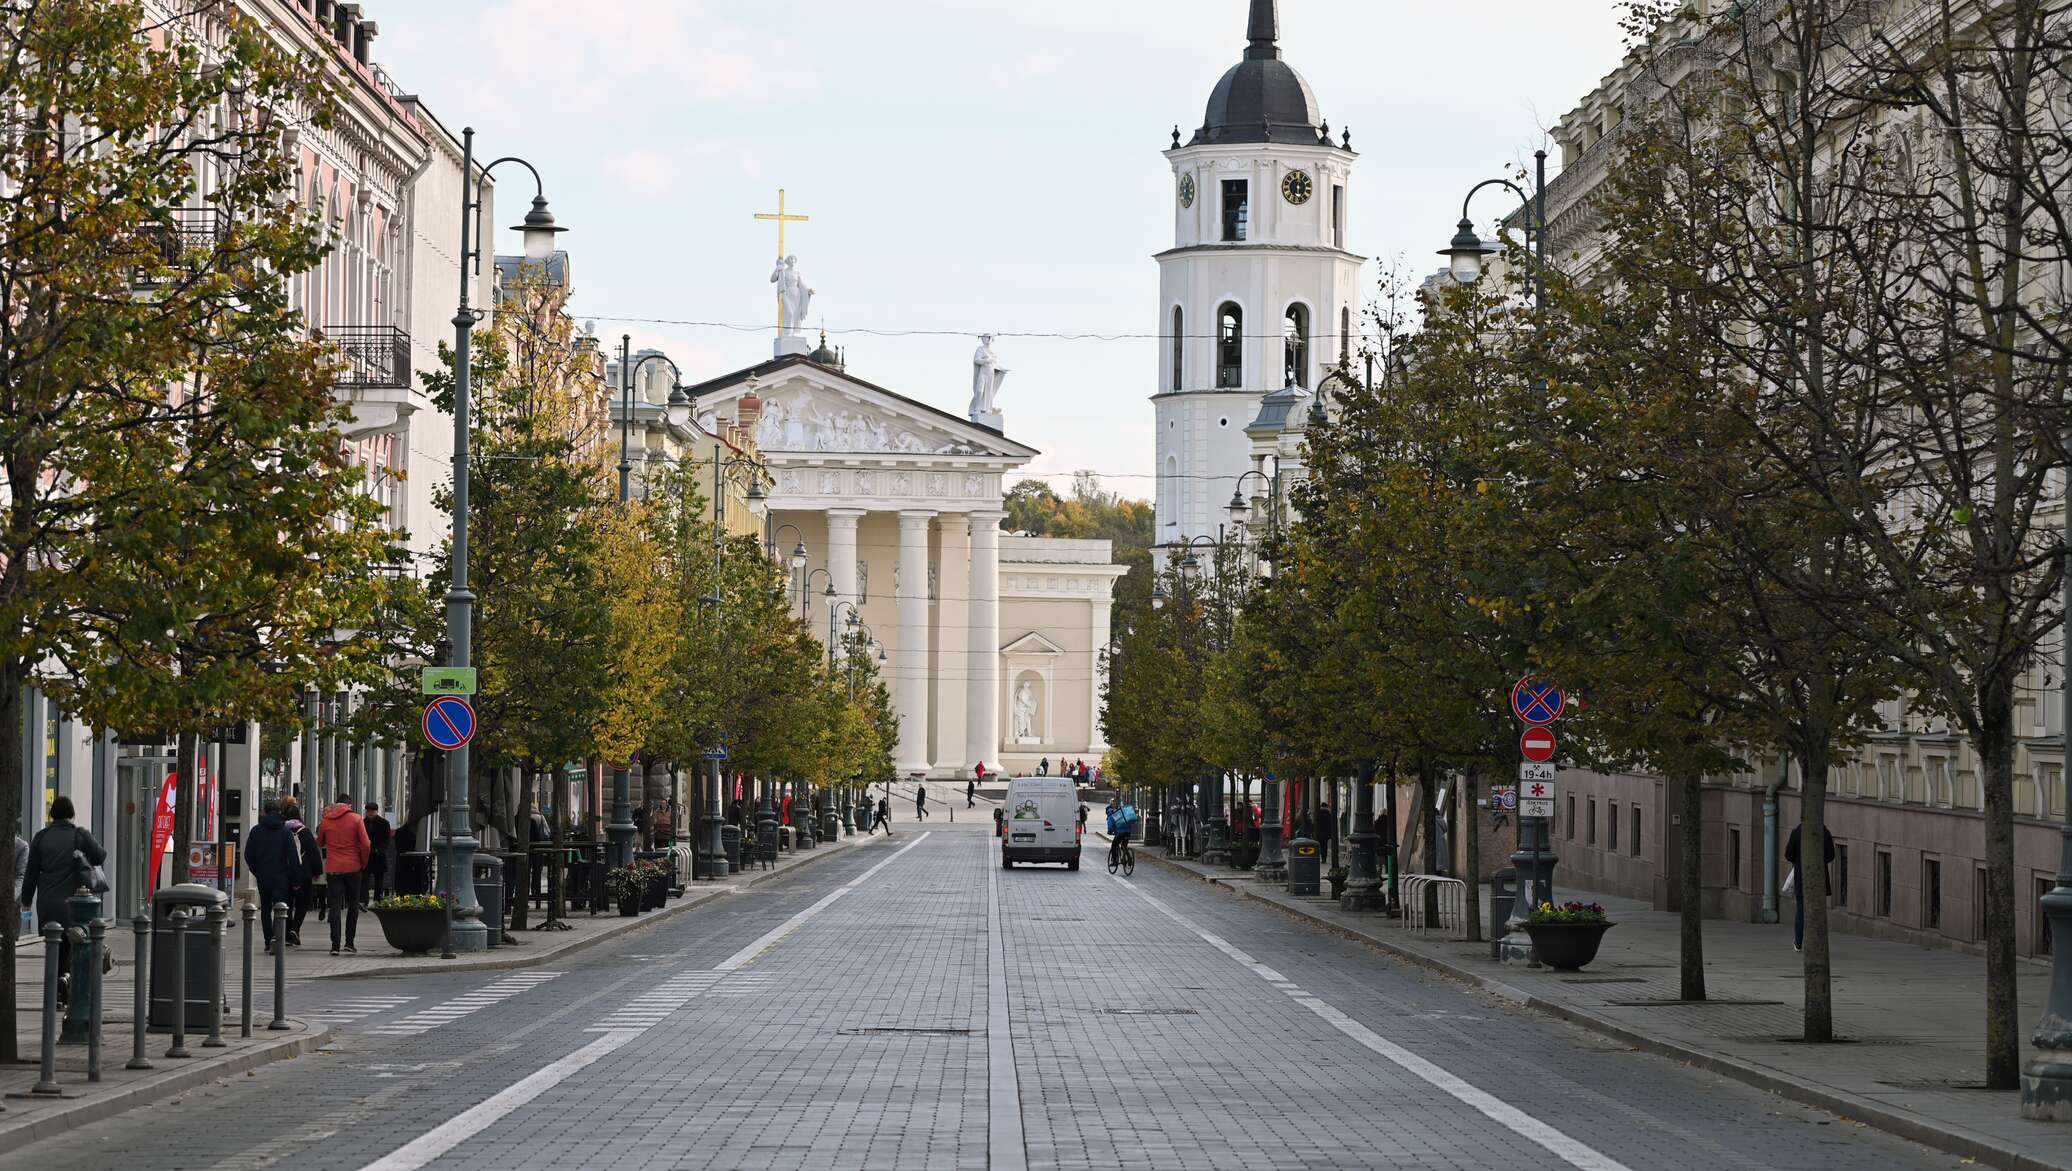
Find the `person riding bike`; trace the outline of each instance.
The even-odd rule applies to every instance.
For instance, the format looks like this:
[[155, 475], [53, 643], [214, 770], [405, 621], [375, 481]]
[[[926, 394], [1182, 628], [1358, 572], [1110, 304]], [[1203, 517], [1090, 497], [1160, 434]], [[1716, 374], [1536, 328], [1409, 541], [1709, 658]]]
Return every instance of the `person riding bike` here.
[[1119, 796], [1112, 799], [1107, 808], [1107, 829], [1111, 838], [1110, 859], [1111, 863], [1118, 858], [1135, 830], [1140, 815], [1133, 804], [1124, 805]]

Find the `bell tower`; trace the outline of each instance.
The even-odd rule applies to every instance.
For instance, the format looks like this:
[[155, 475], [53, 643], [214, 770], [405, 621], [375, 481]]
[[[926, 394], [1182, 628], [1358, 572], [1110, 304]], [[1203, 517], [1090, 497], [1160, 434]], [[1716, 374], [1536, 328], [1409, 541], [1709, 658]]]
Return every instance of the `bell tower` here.
[[1166, 546], [1217, 533], [1238, 478], [1252, 466], [1246, 427], [1257, 416], [1263, 395], [1292, 385], [1312, 392], [1343, 356], [1355, 353], [1363, 258], [1348, 251], [1349, 181], [1355, 155], [1348, 130], [1336, 142], [1308, 83], [1282, 58], [1277, 0], [1250, 0], [1246, 50], [1211, 91], [1201, 127], [1185, 142], [1178, 128], [1165, 155], [1173, 173], [1174, 246], [1156, 256], [1160, 267], [1159, 352], [1156, 376], [1157, 542]]

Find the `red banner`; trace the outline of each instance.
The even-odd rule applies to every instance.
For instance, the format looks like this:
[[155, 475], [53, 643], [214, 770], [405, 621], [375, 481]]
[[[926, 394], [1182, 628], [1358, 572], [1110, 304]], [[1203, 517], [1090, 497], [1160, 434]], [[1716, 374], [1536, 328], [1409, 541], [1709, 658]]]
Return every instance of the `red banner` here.
[[177, 773], [169, 772], [162, 786], [154, 814], [147, 884], [156, 889], [163, 859], [173, 833], [178, 784]]

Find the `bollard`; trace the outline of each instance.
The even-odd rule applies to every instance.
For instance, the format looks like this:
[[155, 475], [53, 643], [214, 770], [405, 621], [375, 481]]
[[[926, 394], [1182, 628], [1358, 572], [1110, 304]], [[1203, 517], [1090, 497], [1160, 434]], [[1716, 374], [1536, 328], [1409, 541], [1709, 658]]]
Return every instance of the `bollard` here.
[[274, 938], [274, 999], [273, 1016], [268, 1026], [269, 1030], [286, 1030], [291, 1027], [285, 1018], [285, 957], [287, 949], [286, 937], [289, 909], [285, 902], [276, 902], [272, 909], [275, 925]]
[[241, 1010], [240, 1037], [248, 1040], [252, 1035], [252, 1011], [253, 963], [254, 955], [253, 940], [257, 911], [249, 901], [241, 906], [242, 929]]
[[89, 1017], [87, 1078], [89, 1082], [99, 1082], [101, 1078], [101, 1055], [103, 1012], [103, 981], [99, 978], [102, 971], [106, 944], [106, 921], [96, 918], [89, 925], [89, 971], [96, 975], [92, 983]]
[[[444, 936], [440, 959], [452, 960], [457, 958], [453, 943], [454, 899], [449, 893], [441, 892], [440, 897], [444, 913]], [[449, 851], [451, 839], [449, 834], [448, 841]], [[593, 901], [593, 916], [595, 913], [595, 906]]]
[[188, 913], [184, 908], [175, 908], [169, 916], [173, 945], [171, 954], [173, 969], [170, 975], [170, 996], [172, 1007], [172, 1043], [164, 1056], [170, 1059], [183, 1059], [191, 1056], [186, 1046], [186, 1025], [187, 1007], [185, 981], [185, 960]]
[[124, 1067], [131, 1070], [148, 1070], [156, 1068], [147, 1055], [148, 992], [146, 977], [149, 955], [150, 919], [140, 912], [132, 920], [135, 942], [135, 956], [132, 973], [134, 986], [133, 1055]]
[[62, 1091], [55, 1079], [55, 1055], [58, 1021], [58, 986], [62, 969], [62, 954], [64, 950], [64, 929], [56, 923], [45, 923], [42, 932], [45, 949], [44, 1010], [42, 1027], [39, 1078], [31, 1093], [37, 1096], [62, 1096]]
[[225, 1009], [222, 984], [224, 930], [227, 911], [221, 902], [209, 905], [205, 913], [209, 937], [210, 974], [209, 981], [209, 1025], [207, 1037], [201, 1045], [206, 1048], [222, 1048], [227, 1046], [222, 1036], [222, 1019]]

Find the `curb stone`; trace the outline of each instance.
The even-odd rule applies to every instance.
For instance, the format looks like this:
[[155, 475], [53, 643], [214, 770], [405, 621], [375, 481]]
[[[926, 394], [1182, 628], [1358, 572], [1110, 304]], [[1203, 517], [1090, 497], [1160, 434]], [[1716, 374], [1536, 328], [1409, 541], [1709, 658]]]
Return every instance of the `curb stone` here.
[[1934, 1125], [1916, 1116], [1832, 1087], [1782, 1074], [1739, 1059], [1641, 1033], [1621, 1023], [1540, 996], [1528, 990], [1341, 924], [1185, 866], [1147, 850], [1140, 857], [1224, 892], [1253, 901], [1329, 933], [1427, 969], [1506, 1000], [1600, 1034], [1647, 1053], [1677, 1061], [1958, 1156], [2008, 1171], [2067, 1171], [2072, 1162], [2044, 1161], [1977, 1132]]
[[[488, 958], [440, 962], [381, 963], [351, 970], [310, 975], [307, 980], [346, 980], [432, 973], [461, 973], [504, 970], [527, 967], [581, 952], [604, 942], [621, 939], [727, 895], [787, 876], [866, 844], [859, 842], [836, 848], [820, 846], [782, 869], [739, 872], [728, 886], [690, 887], [683, 896], [665, 907], [602, 930], [585, 939], [543, 948], [536, 945], [495, 949]], [[538, 936], [536, 928], [523, 934]], [[509, 956], [494, 954], [509, 951]]]
[[11, 1106], [0, 1117], [0, 1146], [12, 1149], [66, 1133], [88, 1124], [102, 1121], [141, 1106], [264, 1066], [316, 1051], [329, 1042], [333, 1035], [331, 1028], [293, 1020], [300, 1032], [276, 1041], [253, 1043], [217, 1061], [181, 1064], [112, 1091], [69, 1102], [60, 1100], [41, 1105], [30, 1105], [29, 1112], [17, 1113], [21, 1106]]

